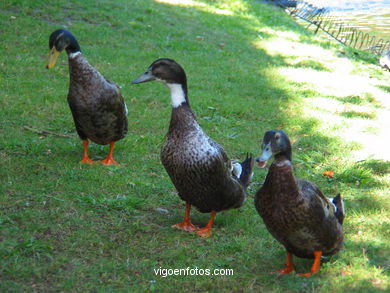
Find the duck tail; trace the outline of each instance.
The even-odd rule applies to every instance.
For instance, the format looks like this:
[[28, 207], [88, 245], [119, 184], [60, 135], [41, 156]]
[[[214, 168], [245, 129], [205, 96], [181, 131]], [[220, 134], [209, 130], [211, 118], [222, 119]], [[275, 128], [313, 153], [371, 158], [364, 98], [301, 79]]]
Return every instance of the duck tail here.
[[345, 217], [345, 213], [344, 204], [343, 202], [340, 194], [339, 194], [332, 199], [332, 203], [334, 204], [336, 208], [335, 215], [341, 225], [342, 225]]
[[242, 171], [239, 177], [239, 179], [244, 188], [246, 189], [249, 185], [253, 176], [254, 159], [253, 158], [251, 154], [250, 156], [247, 152], [246, 159], [241, 163], [240, 163]]

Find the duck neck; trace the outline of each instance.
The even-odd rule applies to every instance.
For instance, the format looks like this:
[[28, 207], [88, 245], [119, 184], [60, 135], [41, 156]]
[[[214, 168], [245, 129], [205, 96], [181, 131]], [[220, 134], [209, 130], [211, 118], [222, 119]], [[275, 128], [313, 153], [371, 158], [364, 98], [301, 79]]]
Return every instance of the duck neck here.
[[171, 104], [173, 109], [177, 108], [186, 104], [189, 106], [188, 93], [187, 86], [186, 84], [172, 83], [167, 83], [167, 85], [170, 91], [171, 97]]
[[181, 84], [167, 83], [168, 88], [170, 89], [171, 95], [172, 112], [169, 130], [170, 133], [174, 133], [178, 132], [180, 135], [184, 135], [188, 132], [196, 130], [199, 128], [195, 115], [190, 107], [188, 98], [187, 93], [187, 89], [186, 84]]
[[80, 51], [68, 54], [69, 65], [70, 73], [71, 77], [79, 79], [86, 78], [85, 72], [93, 72], [92, 67], [87, 60]]
[[279, 200], [283, 198], [297, 199], [299, 196], [299, 192], [296, 180], [293, 174], [293, 168], [291, 160], [292, 155], [291, 152], [291, 148], [289, 148], [283, 152], [276, 155], [274, 161], [271, 165], [264, 184], [265, 188], [269, 190], [269, 194], [273, 194], [275, 198], [270, 199], [272, 200]]
[[292, 153], [291, 148], [288, 148], [284, 151], [279, 153], [274, 156], [275, 157], [275, 161], [279, 161], [288, 160], [291, 164], [292, 160]]
[[82, 51], [78, 51], [74, 52], [68, 53], [68, 57], [69, 59], [73, 59], [79, 55], [83, 54], [80, 52]]
[[79, 45], [76, 39], [72, 36], [72, 37], [69, 44], [65, 49], [68, 55], [70, 56], [71, 54], [80, 53], [81, 53], [81, 50]]
[[279, 201], [285, 198], [292, 200], [299, 198], [299, 192], [298, 188], [297, 183], [293, 174], [293, 168], [291, 162], [285, 159], [283, 160], [275, 160], [270, 167], [263, 186], [267, 191], [268, 196], [267, 200], [274, 201]]
[[85, 88], [90, 88], [95, 89], [101, 85], [101, 84], [106, 82], [104, 77], [92, 66], [80, 51], [73, 53], [69, 54], [69, 59], [68, 57], [69, 64], [70, 80], [71, 84], [83, 86], [81, 87]]

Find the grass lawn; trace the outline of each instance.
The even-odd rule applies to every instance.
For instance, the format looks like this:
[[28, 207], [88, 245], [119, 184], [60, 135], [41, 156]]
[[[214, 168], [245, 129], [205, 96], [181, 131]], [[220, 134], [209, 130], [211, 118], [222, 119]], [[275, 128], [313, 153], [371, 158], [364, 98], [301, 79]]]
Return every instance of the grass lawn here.
[[[373, 63], [373, 58], [359, 56], [322, 36], [314, 36], [277, 8], [253, 0], [205, 1], [152, 0], [84, 1], [3, 0], [0, 6], [1, 57], [0, 62], [0, 156], [2, 163], [0, 171], [0, 292], [45, 292], [62, 291], [97, 292], [115, 291], [132, 292], [346, 292], [371, 292], [384, 291], [389, 288], [390, 230], [389, 208], [390, 166], [389, 139], [390, 75]], [[258, 155], [260, 142], [266, 129], [284, 129], [293, 141], [293, 159], [297, 176], [315, 181], [328, 197], [340, 192], [344, 198], [347, 212], [345, 223], [345, 249], [322, 263], [321, 272], [309, 279], [293, 275], [279, 276], [269, 273], [283, 267], [286, 252], [267, 231], [253, 204], [253, 196], [264, 180], [267, 171], [257, 169], [249, 190], [249, 198], [241, 209], [217, 214], [212, 237], [207, 239], [172, 229], [171, 225], [183, 220], [184, 203], [180, 200], [159, 159], [160, 148], [167, 130], [171, 110], [168, 90], [160, 83], [133, 86], [130, 81], [142, 73], [158, 57], [174, 58], [187, 72], [191, 104], [203, 129], [223, 146], [231, 158], [242, 159], [247, 152]], [[87, 166], [78, 163], [82, 156], [82, 144], [76, 133], [66, 98], [69, 81], [67, 57], [63, 52], [55, 69], [45, 70], [49, 33], [63, 27], [74, 33], [87, 59], [103, 74], [120, 85], [129, 110], [129, 132], [127, 137], [116, 144], [115, 157], [121, 167]], [[229, 269], [234, 271], [233, 276], [160, 276], [154, 272], [160, 269]], [[89, 148], [92, 159], [104, 159], [109, 149], [92, 143]], [[194, 224], [205, 225], [210, 216], [193, 210], [192, 217]], [[297, 272], [307, 272], [312, 261], [295, 258]], [[334, 178], [323, 177], [323, 171], [334, 171]]]

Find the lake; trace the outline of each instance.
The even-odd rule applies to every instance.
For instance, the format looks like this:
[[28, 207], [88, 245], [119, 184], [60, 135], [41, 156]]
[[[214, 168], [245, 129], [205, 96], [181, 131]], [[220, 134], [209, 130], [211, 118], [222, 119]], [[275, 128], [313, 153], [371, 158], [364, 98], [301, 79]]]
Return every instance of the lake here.
[[334, 0], [307, 0], [306, 2], [311, 4], [319, 8], [325, 8], [328, 10], [328, 14], [337, 18], [344, 23], [349, 25], [361, 31], [385, 40], [390, 40], [390, 0], [373, 0], [369, 1], [355, 0], [344, 1]]

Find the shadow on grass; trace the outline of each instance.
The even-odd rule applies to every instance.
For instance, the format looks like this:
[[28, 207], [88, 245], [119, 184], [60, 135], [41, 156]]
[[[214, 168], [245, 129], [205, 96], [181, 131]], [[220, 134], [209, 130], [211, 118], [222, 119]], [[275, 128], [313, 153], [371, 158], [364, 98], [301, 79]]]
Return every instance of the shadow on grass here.
[[345, 104], [347, 104], [360, 105], [365, 104], [365, 99], [359, 96], [351, 95], [353, 96], [348, 96], [336, 99]]
[[373, 173], [379, 175], [383, 176], [387, 174], [390, 174], [390, 161], [378, 160], [372, 159], [368, 159], [370, 160], [366, 160], [358, 162], [357, 165], [372, 170]]
[[[32, 254], [53, 246], [53, 267], [61, 267], [65, 259], [75, 264], [74, 269], [55, 271], [57, 279], [82, 272], [81, 288], [96, 289], [96, 282], [112, 282], [114, 288], [128, 288], [129, 284], [143, 286], [148, 289], [156, 278], [151, 268], [169, 264], [173, 267], [178, 259], [182, 267], [194, 264], [221, 266], [238, 266], [244, 279], [238, 286], [235, 278], [221, 281], [219, 287], [222, 291], [255, 283], [258, 274], [265, 280], [269, 280], [268, 272], [260, 271], [262, 258], [270, 258], [268, 250], [252, 251], [251, 241], [263, 243], [262, 235], [266, 232], [250, 200], [246, 203], [249, 216], [240, 211], [227, 211], [216, 218], [217, 236], [206, 240], [181, 233], [168, 227], [182, 217], [184, 205], [173, 192], [173, 187], [158, 161], [158, 156], [151, 157], [149, 152], [157, 152], [157, 146], [161, 141], [160, 135], [163, 121], [159, 107], [151, 109], [149, 103], [163, 90], [157, 86], [150, 91], [144, 88], [123, 88], [128, 97], [142, 97], [132, 104], [134, 113], [131, 133], [115, 150], [123, 150], [123, 168], [105, 168], [101, 166], [78, 167], [82, 146], [77, 138], [65, 143], [54, 138], [46, 138], [52, 153], [59, 153], [58, 157], [42, 152], [43, 143], [30, 143], [31, 135], [18, 137], [24, 153], [15, 161], [8, 162], [7, 177], [20, 179], [24, 184], [14, 184], [5, 201], [15, 205], [9, 211], [19, 211], [17, 228], [24, 232], [12, 236], [19, 240], [19, 254], [7, 264], [12, 272], [9, 279], [27, 265], [22, 262]], [[203, 116], [202, 127], [218, 142], [231, 152], [245, 153], [253, 145], [255, 149], [265, 130], [283, 128], [294, 139], [299, 138], [294, 156], [301, 160], [303, 174], [308, 173], [334, 151], [341, 153], [346, 144], [340, 139], [323, 133], [319, 128], [320, 120], [305, 117], [294, 104], [301, 101], [292, 93], [284, 89], [283, 84], [268, 71], [287, 65], [283, 58], [270, 57], [266, 51], [253, 45], [259, 26], [268, 26], [274, 29], [302, 33], [303, 29], [291, 22], [288, 16], [276, 15], [275, 8], [264, 7], [268, 12], [258, 14], [258, 26], [247, 25], [240, 14], [226, 15], [204, 12], [201, 7], [179, 7], [153, 2], [136, 1], [129, 7], [123, 0], [123, 8], [102, 3], [93, 25], [88, 21], [83, 22], [83, 17], [91, 17], [91, 7], [85, 4], [74, 11], [89, 9], [84, 15], [79, 16], [71, 28], [80, 31], [80, 35], [86, 39], [84, 47], [96, 40], [109, 46], [128, 49], [115, 51], [116, 58], [132, 59], [132, 66], [119, 64], [111, 66], [128, 83], [131, 79], [130, 75], [139, 75], [156, 57], [172, 57], [185, 66], [189, 78], [190, 98], [199, 118]], [[339, 178], [344, 184], [352, 183], [363, 178], [369, 186], [378, 186], [373, 174], [351, 167]], [[47, 235], [44, 242], [29, 239], [50, 224], [58, 230], [64, 229], [64, 224], [72, 237], [65, 236], [61, 239]], [[45, 286], [48, 273], [35, 274], [41, 264], [29, 264], [35, 268], [26, 270], [23, 281], [31, 290], [30, 283]], [[289, 290], [292, 282], [294, 288], [300, 288], [302, 280], [288, 279], [273, 281], [264, 287], [271, 290]], [[72, 14], [66, 1], [56, 7], [60, 14], [41, 12], [45, 21], [50, 14], [49, 23], [62, 23], [64, 14]], [[15, 199], [15, 194], [30, 188], [47, 196], [36, 197], [33, 207], [28, 198]], [[171, 289], [184, 283], [192, 285], [200, 281], [172, 279], [164, 285], [159, 278], [156, 288]], [[120, 268], [110, 279], [100, 271], [95, 271], [95, 264], [111, 267], [116, 265]], [[375, 168], [377, 173], [388, 169], [388, 164], [363, 164], [362, 169]], [[144, 216], [159, 207], [175, 212], [168, 216], [156, 214]], [[305, 62], [296, 66], [325, 70], [318, 62]], [[45, 115], [26, 117], [41, 125], [48, 124]], [[26, 26], [36, 38], [42, 26]], [[367, 209], [377, 209], [380, 205], [367, 199]], [[27, 56], [34, 43], [25, 43], [23, 56]], [[314, 95], [316, 91], [306, 88], [301, 91], [303, 96]], [[64, 129], [64, 121], [53, 120], [56, 129]], [[203, 223], [208, 220], [208, 215], [202, 215], [202, 220], [195, 214], [194, 221]], [[115, 21], [115, 28], [97, 25], [101, 19], [104, 24]], [[35, 102], [39, 103], [39, 95], [29, 89]], [[103, 39], [95, 29], [109, 31]], [[37, 84], [42, 82], [37, 76], [27, 75]], [[207, 286], [213, 286], [215, 280], [204, 279]], [[137, 44], [127, 43], [130, 37], [137, 38]], [[39, 4], [24, 1], [24, 6], [32, 5], [36, 8]], [[5, 146], [10, 157], [15, 149]], [[203, 41], [195, 39], [200, 34], [207, 36]], [[259, 260], [252, 260], [253, 253], [259, 253]], [[62, 281], [57, 280], [57, 288], [61, 288]], [[254, 228], [255, 224], [262, 229], [260, 233]], [[145, 120], [140, 119], [140, 113], [145, 113]], [[262, 33], [264, 40], [272, 36]], [[14, 95], [23, 105], [23, 98]], [[256, 272], [250, 276], [243, 276], [248, 272]], [[132, 137], [141, 134], [137, 141]], [[258, 292], [264, 284], [258, 284]], [[65, 81], [58, 86], [66, 87]], [[53, 196], [66, 202], [56, 201]], [[48, 102], [47, 111], [52, 111]], [[37, 165], [39, 170], [31, 172]], [[243, 263], [235, 262], [235, 257]], [[236, 242], [231, 240], [238, 235]], [[11, 230], [12, 224], [6, 223]], [[129, 49], [134, 44], [135, 50]]]
[[378, 85], [377, 87], [388, 93], [390, 93], [390, 86]]
[[306, 68], [315, 70], [319, 71], [328, 72], [332, 71], [321, 62], [309, 59], [307, 59], [299, 61], [292, 66], [294, 68]]
[[356, 111], [350, 110], [352, 111], [344, 111], [340, 113], [340, 116], [347, 118], [355, 118], [368, 119], [372, 120], [376, 119], [376, 112], [364, 112]]

